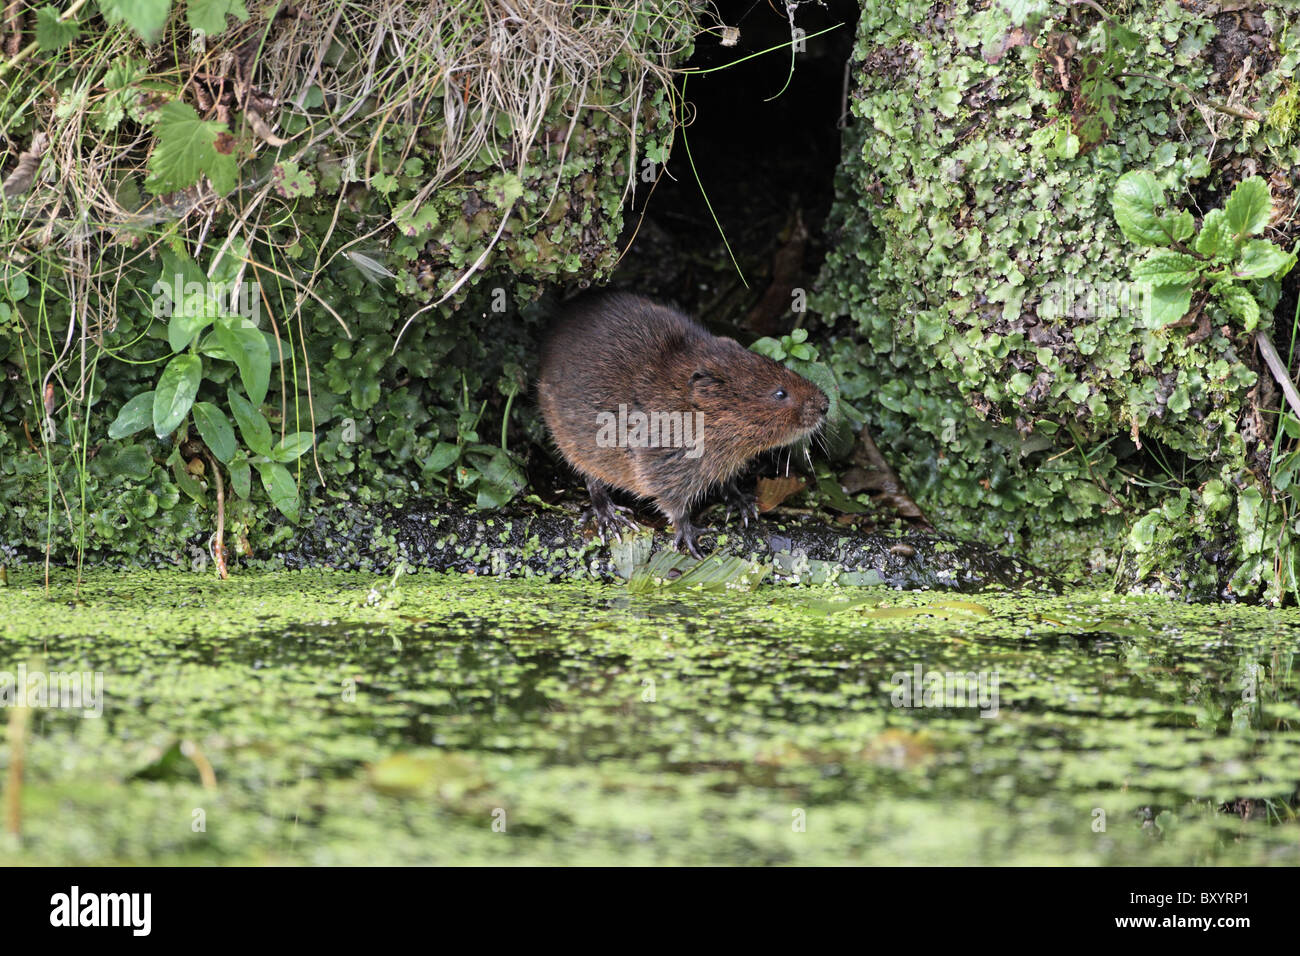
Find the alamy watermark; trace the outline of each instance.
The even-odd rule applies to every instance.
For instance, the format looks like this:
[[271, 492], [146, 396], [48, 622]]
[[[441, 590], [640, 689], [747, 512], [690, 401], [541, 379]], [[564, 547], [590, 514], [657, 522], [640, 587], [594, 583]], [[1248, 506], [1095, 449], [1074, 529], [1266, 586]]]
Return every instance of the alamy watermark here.
[[184, 280], [182, 274], [173, 274], [170, 284], [158, 279], [150, 289], [153, 296], [153, 314], [155, 318], [169, 318], [174, 314], [199, 316], [212, 313], [214, 305], [220, 308], [223, 314], [248, 319], [256, 326], [260, 320], [261, 291], [257, 282], [231, 282], [210, 279], [204, 282]]
[[678, 447], [687, 449], [685, 457], [689, 459], [699, 458], [703, 452], [704, 413], [697, 411], [645, 412], [635, 409], [629, 411], [625, 404], [619, 403], [617, 414], [607, 411], [598, 412], [596, 418], [598, 429], [596, 437], [597, 446], [603, 448], [619, 447], [640, 448]]
[[1152, 301], [1152, 283], [1137, 281], [1086, 282], [1075, 278], [1047, 282], [1042, 288], [1038, 313], [1041, 318], [1050, 319], [1063, 317], [1088, 318], [1149, 317]]
[[101, 717], [103, 712], [103, 672], [71, 672], [28, 670], [26, 664], [19, 663], [17, 672], [0, 671], [0, 707], [55, 708], [69, 710], [81, 710], [84, 717]]
[[983, 718], [997, 717], [999, 710], [999, 673], [996, 667], [993, 671], [961, 672], [926, 670], [917, 662], [911, 672], [895, 672], [891, 678], [891, 701], [896, 708], [979, 708], [979, 716]]

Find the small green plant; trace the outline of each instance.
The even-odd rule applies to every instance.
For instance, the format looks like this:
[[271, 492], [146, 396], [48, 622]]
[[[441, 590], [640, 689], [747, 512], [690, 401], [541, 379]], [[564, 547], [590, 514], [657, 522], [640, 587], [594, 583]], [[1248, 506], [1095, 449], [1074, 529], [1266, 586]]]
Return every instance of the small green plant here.
[[[255, 468], [273, 505], [293, 522], [299, 519], [298, 485], [286, 467], [313, 446], [313, 433], [300, 431], [287, 434], [275, 442], [270, 424], [259, 409], [267, 393], [274, 356], [282, 353], [282, 345], [248, 318], [228, 311], [223, 292], [234, 287], [238, 258], [228, 257], [210, 278], [189, 256], [168, 250], [163, 255], [163, 274], [155, 288], [155, 316], [167, 316], [167, 342], [173, 352], [153, 389], [136, 394], [124, 404], [108, 431], [110, 439], [122, 440], [152, 425], [156, 437], [164, 440], [191, 423], [213, 456], [228, 468], [234, 493], [245, 500], [252, 496], [251, 473]], [[196, 500], [203, 501], [203, 490], [188, 472], [179, 440], [167, 460], [180, 488]], [[229, 418], [218, 404], [197, 399], [205, 380], [216, 387], [231, 380], [237, 372], [243, 391], [230, 384], [225, 389], [227, 403], [244, 443], [241, 448]]]
[[1191, 212], [1174, 208], [1167, 203], [1163, 187], [1150, 171], [1134, 170], [1120, 176], [1110, 198], [1117, 222], [1127, 239], [1153, 251], [1132, 270], [1133, 279], [1150, 287], [1147, 317], [1150, 328], [1162, 328], [1181, 320], [1192, 310], [1194, 297], [1199, 307], [1215, 301], [1248, 332], [1256, 330], [1265, 309], [1271, 309], [1280, 298], [1280, 280], [1296, 265], [1297, 250], [1288, 252], [1267, 239], [1257, 238], [1271, 221], [1272, 203], [1266, 180], [1255, 175], [1238, 183], [1222, 208], [1208, 211], [1197, 231]]
[[475, 494], [477, 508], [497, 508], [507, 503], [527, 485], [527, 480], [519, 465], [506, 448], [506, 425], [509, 419], [509, 409], [518, 390], [512, 379], [506, 387], [515, 386], [507, 394], [507, 407], [504, 415], [501, 446], [494, 446], [481, 442], [477, 430], [487, 405], [485, 399], [475, 412], [470, 402], [468, 385], [463, 376], [457, 421], [457, 434], [455, 442], [439, 442], [422, 464], [426, 472], [442, 477], [448, 490], [454, 486], [465, 492]]

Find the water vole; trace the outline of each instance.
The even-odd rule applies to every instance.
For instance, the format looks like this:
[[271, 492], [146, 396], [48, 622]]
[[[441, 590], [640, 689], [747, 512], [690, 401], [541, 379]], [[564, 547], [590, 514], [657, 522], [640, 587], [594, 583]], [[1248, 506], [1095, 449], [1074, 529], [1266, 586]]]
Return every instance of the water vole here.
[[551, 434], [567, 461], [586, 479], [600, 535], [634, 524], [608, 495], [612, 486], [653, 500], [676, 529], [675, 544], [699, 558], [698, 529], [691, 524], [690, 511], [713, 486], [724, 485], [746, 524], [757, 513], [752, 499], [736, 490], [733, 480], [757, 454], [798, 441], [821, 427], [829, 401], [818, 387], [786, 367], [746, 349], [733, 339], [714, 336], [690, 316], [640, 296], [622, 293], [598, 293], [572, 302], [547, 335], [541, 354], [539, 402]]

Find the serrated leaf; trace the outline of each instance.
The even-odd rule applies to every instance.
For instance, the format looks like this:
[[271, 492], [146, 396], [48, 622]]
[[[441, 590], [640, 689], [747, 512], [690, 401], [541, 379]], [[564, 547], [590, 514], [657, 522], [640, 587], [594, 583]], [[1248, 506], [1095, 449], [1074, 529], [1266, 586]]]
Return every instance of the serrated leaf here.
[[260, 411], [250, 404], [248, 400], [232, 388], [227, 388], [228, 402], [245, 443], [255, 454], [270, 458], [272, 451], [272, 433], [268, 423]]
[[230, 462], [237, 450], [237, 443], [234, 431], [224, 412], [217, 405], [207, 402], [196, 402], [193, 407], [194, 421], [200, 436], [218, 459], [224, 463]]
[[36, 41], [41, 52], [49, 52], [63, 48], [73, 42], [80, 33], [79, 24], [74, 20], [64, 21], [60, 19], [60, 12], [52, 6], [47, 5], [36, 11]]
[[311, 449], [314, 439], [313, 432], [296, 432], [288, 435], [274, 446], [272, 457], [279, 462], [290, 462], [295, 460]]
[[1272, 202], [1267, 183], [1262, 177], [1253, 176], [1238, 183], [1224, 206], [1224, 212], [1230, 232], [1238, 238], [1259, 233], [1267, 226], [1272, 213]]
[[247, 22], [249, 15], [243, 0], [189, 0], [186, 6], [187, 22], [193, 30], [202, 32], [209, 36], [214, 36], [224, 31], [227, 25], [226, 16], [234, 16], [241, 22]]
[[1218, 290], [1220, 300], [1229, 313], [1241, 321], [1244, 329], [1251, 332], [1257, 327], [1260, 317], [1260, 308], [1258, 302], [1251, 293], [1241, 286], [1228, 284]]
[[150, 390], [137, 395], [130, 399], [122, 408], [108, 430], [109, 439], [119, 439], [135, 433], [148, 426], [152, 421], [154, 397], [154, 391]]
[[1215, 209], [1206, 214], [1195, 243], [1196, 250], [1203, 255], [1214, 257], [1226, 257], [1234, 246], [1226, 217], [1222, 209]]
[[223, 195], [233, 190], [237, 182], [237, 162], [234, 153], [234, 139], [224, 124], [201, 119], [192, 106], [175, 100], [160, 108], [154, 127], [157, 142], [148, 163], [150, 172], [145, 185], [156, 195], [169, 193], [188, 188], [198, 182], [201, 176], [207, 175], [217, 193]]
[[299, 512], [297, 487], [291, 474], [284, 466], [276, 462], [258, 462], [256, 465], [264, 487], [274, 506], [294, 523], [298, 522]]
[[101, 13], [109, 23], [125, 23], [147, 42], [152, 42], [165, 24], [173, 0], [96, 0]]
[[1163, 191], [1153, 175], [1146, 171], [1131, 171], [1122, 175], [1117, 182], [1111, 198], [1115, 218], [1125, 236], [1131, 241], [1146, 245], [1163, 244], [1164, 234], [1158, 226], [1156, 208], [1164, 203]]
[[1116, 221], [1127, 238], [1134, 243], [1152, 246], [1167, 246], [1172, 241], [1181, 241], [1189, 237], [1194, 230], [1194, 223], [1188, 211], [1169, 213], [1164, 211], [1165, 199], [1163, 190], [1153, 174], [1145, 170], [1135, 170], [1121, 175], [1110, 198]]
[[1195, 257], [1182, 253], [1159, 253], [1136, 265], [1133, 271], [1134, 278], [1150, 282], [1154, 286], [1179, 285], [1188, 285], [1194, 283], [1200, 276], [1200, 263]]
[[1150, 294], [1145, 297], [1147, 309], [1146, 326], [1152, 329], [1159, 329], [1178, 321], [1184, 317], [1190, 308], [1192, 289], [1190, 285], [1167, 285], [1151, 287]]
[[1233, 267], [1233, 275], [1240, 278], [1281, 278], [1296, 262], [1294, 254], [1288, 253], [1268, 240], [1248, 240], [1243, 247], [1239, 260]]
[[164, 437], [177, 428], [191, 409], [202, 378], [202, 361], [197, 355], [186, 353], [172, 358], [161, 375], [154, 394], [152, 417], [155, 434], [159, 437]]
[[213, 331], [223, 351], [239, 368], [241, 380], [248, 396], [254, 406], [259, 406], [264, 400], [269, 384], [271, 362], [269, 348], [265, 337], [261, 331], [240, 319], [222, 319], [217, 322]]

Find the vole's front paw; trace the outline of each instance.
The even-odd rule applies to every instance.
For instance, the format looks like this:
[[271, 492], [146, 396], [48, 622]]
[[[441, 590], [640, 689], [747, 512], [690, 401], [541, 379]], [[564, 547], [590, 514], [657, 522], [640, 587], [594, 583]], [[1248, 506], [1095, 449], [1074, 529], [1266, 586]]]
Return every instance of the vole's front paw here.
[[725, 486], [724, 493], [727, 510], [725, 519], [730, 522], [733, 511], [738, 513], [742, 526], [747, 528], [751, 521], [757, 520], [759, 512], [755, 495], [742, 491], [736, 482], [732, 481]]
[[698, 560], [704, 560], [704, 555], [699, 547], [698, 538], [700, 530], [688, 521], [674, 524], [675, 530], [674, 545], [679, 551], [683, 551]]
[[604, 544], [612, 537], [621, 542], [624, 530], [634, 535], [641, 530], [639, 525], [630, 517], [632, 513], [631, 509], [615, 504], [607, 499], [599, 505], [593, 503], [592, 507], [583, 512], [580, 522], [594, 522], [598, 539]]

